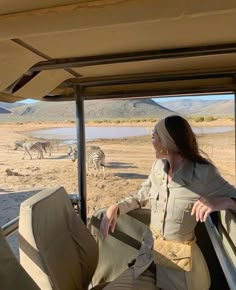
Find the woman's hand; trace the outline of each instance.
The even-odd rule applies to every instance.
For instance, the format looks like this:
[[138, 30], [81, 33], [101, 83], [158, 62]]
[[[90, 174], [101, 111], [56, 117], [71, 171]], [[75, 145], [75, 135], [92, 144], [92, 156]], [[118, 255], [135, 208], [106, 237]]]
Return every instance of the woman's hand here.
[[103, 234], [103, 235], [106, 239], [107, 235], [108, 237], [109, 227], [113, 233], [114, 232], [117, 221], [118, 213], [118, 209], [119, 209], [117, 204], [113, 204], [115, 205], [111, 205], [107, 210], [106, 213], [103, 218], [100, 225], [100, 229]]
[[228, 209], [232, 209], [232, 203], [234, 203], [234, 202], [231, 198], [227, 197], [212, 197], [206, 198], [202, 197], [197, 201], [196, 201], [192, 209], [191, 215], [196, 215], [196, 221], [199, 222], [197, 221], [205, 222], [210, 213], [217, 211]]

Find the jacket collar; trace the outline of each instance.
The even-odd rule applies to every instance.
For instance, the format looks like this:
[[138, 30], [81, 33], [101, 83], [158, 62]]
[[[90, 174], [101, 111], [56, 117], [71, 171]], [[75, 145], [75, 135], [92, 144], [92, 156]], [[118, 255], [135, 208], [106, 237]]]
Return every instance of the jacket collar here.
[[[180, 187], [186, 185], [187, 182], [192, 180], [194, 170], [194, 166], [195, 166], [193, 162], [188, 160], [185, 160], [181, 167], [175, 172], [173, 177], [171, 181], [168, 185], [169, 188], [174, 187]], [[163, 159], [163, 169], [161, 175], [161, 180], [165, 179], [166, 181], [167, 175], [168, 165], [168, 161], [165, 159]]]

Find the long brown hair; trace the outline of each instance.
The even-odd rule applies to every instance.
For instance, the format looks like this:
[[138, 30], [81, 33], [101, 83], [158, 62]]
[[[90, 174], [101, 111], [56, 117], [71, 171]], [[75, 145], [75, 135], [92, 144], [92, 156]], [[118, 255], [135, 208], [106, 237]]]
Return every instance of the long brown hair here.
[[182, 157], [189, 160], [203, 164], [207, 164], [212, 163], [210, 159], [208, 157], [206, 153], [199, 149], [198, 143], [197, 142], [196, 137], [190, 125], [187, 121], [187, 120], [182, 117], [178, 115], [173, 115], [165, 118], [165, 125], [168, 132], [176, 144]]

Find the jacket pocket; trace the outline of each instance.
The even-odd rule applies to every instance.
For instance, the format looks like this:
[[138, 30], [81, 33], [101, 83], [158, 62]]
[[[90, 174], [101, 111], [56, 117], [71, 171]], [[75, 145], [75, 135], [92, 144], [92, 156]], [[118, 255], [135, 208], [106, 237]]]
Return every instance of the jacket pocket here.
[[176, 223], [183, 223], [184, 218], [187, 217], [191, 217], [191, 212], [193, 205], [196, 200], [190, 200], [175, 198], [173, 204], [173, 219], [174, 219]]

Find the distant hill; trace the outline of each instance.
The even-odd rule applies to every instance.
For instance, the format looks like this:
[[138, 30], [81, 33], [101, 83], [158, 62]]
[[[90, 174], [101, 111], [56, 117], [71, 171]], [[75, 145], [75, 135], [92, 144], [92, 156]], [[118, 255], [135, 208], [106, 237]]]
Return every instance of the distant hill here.
[[[232, 117], [234, 116], [234, 100], [225, 100], [209, 101], [201, 100], [197, 99], [183, 99], [158, 103], [151, 99], [119, 100], [101, 100], [85, 101], [85, 116], [86, 120], [93, 120], [128, 119], [160, 118], [172, 114], [178, 113], [186, 116], [201, 115], [207, 115], [223, 117], [223, 116]], [[54, 121], [75, 120], [75, 102], [71, 102], [40, 102], [29, 104], [16, 103], [10, 104], [0, 103], [0, 121], [14, 121], [18, 122], [31, 121]]]
[[0, 114], [9, 114], [12, 112], [2, 107], [0, 107]]
[[8, 117], [9, 118], [10, 118], [12, 111], [13, 110], [17, 107], [24, 105], [26, 104], [20, 103], [16, 103], [18, 102], [12, 103], [10, 103], [0, 102], [0, 115], [4, 115], [5, 116], [1, 116], [1, 120], [2, 118], [6, 118], [5, 115], [5, 114], [9, 114]]
[[199, 114], [205, 115], [209, 115], [223, 117], [234, 117], [234, 100], [224, 100], [219, 102], [215, 104], [209, 104], [207, 107], [203, 108], [202, 112], [196, 112], [196, 115], [201, 115]]
[[75, 102], [36, 102], [38, 103], [29, 104], [15, 108], [11, 117], [12, 119], [17, 120], [21, 120], [44, 121], [51, 121], [56, 120], [54, 121], [67, 120], [74, 120], [75, 118]]
[[111, 119], [124, 118], [156, 118], [165, 116], [173, 113], [172, 111], [167, 109], [161, 105], [157, 104], [156, 102], [151, 99], [140, 99], [138, 100], [110, 100], [88, 101], [85, 102], [85, 117], [89, 119], [103, 119], [107, 118]]
[[[156, 102], [151, 99], [138, 99], [134, 100], [103, 100], [85, 101], [85, 116], [86, 120], [102, 120], [106, 119], [139, 118], [159, 118], [173, 113], [173, 111], [167, 109], [161, 105], [157, 104]], [[15, 121], [26, 120], [38, 121], [61, 120], [75, 120], [75, 102], [39, 102], [18, 107], [12, 109], [13, 112], [9, 118], [9, 120]]]
[[0, 107], [6, 109], [10, 110], [11, 112], [11, 109], [22, 106], [26, 105], [25, 103], [21, 103], [17, 102], [11, 103], [0, 102]]
[[234, 115], [234, 100], [200, 100], [196, 98], [197, 99], [182, 99], [171, 101], [169, 101], [158, 103], [165, 107], [171, 110], [178, 112], [187, 116], [196, 115], [209, 115], [221, 117], [233, 117]]

